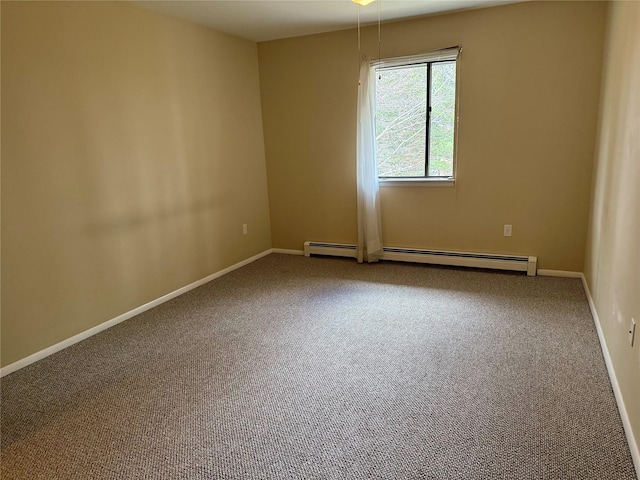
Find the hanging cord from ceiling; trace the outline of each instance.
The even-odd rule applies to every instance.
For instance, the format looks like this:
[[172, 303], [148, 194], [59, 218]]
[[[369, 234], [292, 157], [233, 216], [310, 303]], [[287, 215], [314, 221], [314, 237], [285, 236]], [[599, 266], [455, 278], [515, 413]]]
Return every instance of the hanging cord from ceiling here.
[[360, 87], [361, 83], [360, 71], [361, 53], [361, 42], [360, 19], [360, 9], [361, 7], [359, 3], [357, 5], [357, 32], [358, 54], [358, 60], [357, 64], [358, 70], [358, 84]]
[[[377, 1], [377, 10], [378, 30], [378, 61], [382, 60], [381, 59], [381, 27], [380, 12], [380, 8], [381, 0]], [[379, 78], [380, 80], [380, 75]]]
[[[363, 3], [358, 0], [353, 0], [357, 5], [357, 33], [358, 55], [358, 85], [361, 85], [360, 70], [360, 62], [366, 60], [366, 56], [362, 56], [361, 39], [361, 27], [360, 10], [361, 6], [370, 3], [370, 2]], [[378, 38], [378, 54], [377, 61], [379, 62], [381, 59], [381, 13], [380, 8], [381, 0], [377, 0], [377, 16]]]

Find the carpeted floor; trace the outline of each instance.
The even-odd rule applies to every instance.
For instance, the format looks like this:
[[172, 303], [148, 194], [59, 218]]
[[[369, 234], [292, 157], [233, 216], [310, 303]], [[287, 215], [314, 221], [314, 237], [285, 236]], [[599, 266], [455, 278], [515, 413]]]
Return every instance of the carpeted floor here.
[[353, 260], [288, 256], [273, 254], [2, 379], [1, 474], [2, 479], [520, 479], [636, 479], [635, 474], [587, 302], [579, 280], [387, 263], [360, 266]]

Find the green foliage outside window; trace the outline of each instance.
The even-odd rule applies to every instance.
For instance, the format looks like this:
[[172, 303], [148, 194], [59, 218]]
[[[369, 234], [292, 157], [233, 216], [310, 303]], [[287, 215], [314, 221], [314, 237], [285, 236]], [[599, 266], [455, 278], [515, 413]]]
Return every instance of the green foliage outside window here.
[[427, 138], [427, 111], [429, 99], [428, 64], [423, 65], [380, 69], [376, 78], [376, 140], [379, 177], [448, 177], [453, 175], [453, 157], [455, 113], [456, 72], [455, 61], [431, 63], [430, 97], [431, 115]]

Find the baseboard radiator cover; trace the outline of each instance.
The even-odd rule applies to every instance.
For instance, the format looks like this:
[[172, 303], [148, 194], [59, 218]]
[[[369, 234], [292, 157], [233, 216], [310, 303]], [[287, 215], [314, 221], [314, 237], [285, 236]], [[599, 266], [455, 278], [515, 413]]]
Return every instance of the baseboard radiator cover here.
[[342, 257], [357, 258], [358, 251], [356, 245], [335, 243], [330, 243], [307, 241], [304, 244], [304, 254], [307, 258], [312, 255], [316, 255], [337, 256]]
[[[381, 259], [384, 260], [452, 266], [458, 266], [517, 271], [526, 272], [528, 276], [535, 276], [537, 272], [537, 256], [521, 256], [449, 251], [390, 247], [384, 247]], [[307, 241], [304, 245], [304, 256], [319, 255], [336, 256], [357, 258], [358, 250], [357, 245]]]
[[527, 272], [527, 276], [535, 276], [537, 271], [537, 257], [533, 256], [520, 256], [462, 252], [388, 247], [384, 247], [381, 259], [388, 260], [454, 266], [459, 266]]

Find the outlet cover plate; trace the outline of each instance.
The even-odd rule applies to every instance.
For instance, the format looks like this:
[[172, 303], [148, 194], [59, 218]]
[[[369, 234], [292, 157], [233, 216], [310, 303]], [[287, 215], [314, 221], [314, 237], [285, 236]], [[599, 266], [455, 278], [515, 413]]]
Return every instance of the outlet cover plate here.
[[631, 347], [633, 347], [636, 328], [636, 322], [634, 318], [632, 318], [630, 322], [629, 333], [629, 342]]

